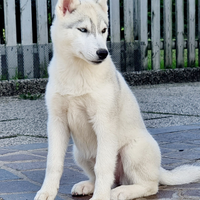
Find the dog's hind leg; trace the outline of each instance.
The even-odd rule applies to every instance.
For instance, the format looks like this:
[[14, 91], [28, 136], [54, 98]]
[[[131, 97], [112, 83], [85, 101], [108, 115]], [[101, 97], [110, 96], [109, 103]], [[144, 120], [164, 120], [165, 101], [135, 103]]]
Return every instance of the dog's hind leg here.
[[94, 190], [95, 178], [94, 168], [95, 160], [89, 159], [91, 160], [88, 160], [84, 159], [84, 157], [80, 155], [79, 151], [77, 150], [75, 146], [74, 147], [74, 157], [77, 164], [83, 169], [85, 173], [89, 178], [89, 180], [80, 182], [74, 185], [71, 191], [71, 194], [74, 195], [88, 195], [93, 194]]
[[160, 156], [159, 149], [155, 142], [151, 138], [147, 138], [148, 142], [147, 143], [146, 139], [140, 138], [142, 139], [135, 140], [125, 147], [122, 150], [120, 154], [123, 167], [124, 174], [121, 179], [123, 184], [124, 183], [129, 185], [123, 185], [116, 188], [111, 191], [111, 200], [126, 200], [138, 198], [147, 196], [152, 195], [158, 192], [159, 173], [160, 165]]
[[[127, 180], [125, 181], [130, 183], [130, 185], [123, 185], [111, 190], [111, 200], [128, 200], [137, 198], [144, 197], [155, 194], [158, 192], [158, 181], [157, 179], [153, 180], [154, 178], [151, 177], [151, 171], [150, 168], [148, 172], [143, 171], [143, 170], [138, 173], [138, 172], [135, 173], [134, 171], [129, 173], [125, 175]], [[134, 180], [134, 184], [133, 182]]]

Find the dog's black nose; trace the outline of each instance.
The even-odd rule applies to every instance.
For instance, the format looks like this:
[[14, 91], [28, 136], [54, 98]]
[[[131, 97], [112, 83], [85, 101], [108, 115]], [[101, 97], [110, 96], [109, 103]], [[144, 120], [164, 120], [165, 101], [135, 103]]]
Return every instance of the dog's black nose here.
[[104, 60], [107, 56], [108, 55], [108, 51], [105, 49], [99, 49], [96, 53], [98, 56], [100, 60]]

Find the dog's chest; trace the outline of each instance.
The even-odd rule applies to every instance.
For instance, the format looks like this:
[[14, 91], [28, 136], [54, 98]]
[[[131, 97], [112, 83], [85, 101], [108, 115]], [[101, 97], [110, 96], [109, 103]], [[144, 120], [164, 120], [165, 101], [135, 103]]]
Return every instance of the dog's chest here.
[[96, 136], [92, 127], [92, 123], [90, 122], [92, 110], [93, 110], [91, 100], [88, 98], [73, 98], [69, 99], [69, 104], [67, 114], [68, 125], [75, 144], [78, 150], [81, 151], [88, 152], [88, 151], [92, 152], [96, 152]]

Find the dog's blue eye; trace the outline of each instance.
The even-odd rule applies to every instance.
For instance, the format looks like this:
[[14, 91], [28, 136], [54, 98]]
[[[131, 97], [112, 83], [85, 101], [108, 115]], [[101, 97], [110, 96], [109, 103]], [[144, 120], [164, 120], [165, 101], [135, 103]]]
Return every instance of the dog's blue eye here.
[[86, 28], [78, 28], [78, 30], [84, 33], [87, 33], [88, 32]]

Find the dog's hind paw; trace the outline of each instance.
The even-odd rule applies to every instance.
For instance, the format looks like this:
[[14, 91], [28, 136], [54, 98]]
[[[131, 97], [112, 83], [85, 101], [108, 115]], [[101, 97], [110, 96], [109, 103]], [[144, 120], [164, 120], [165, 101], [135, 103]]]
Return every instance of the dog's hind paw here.
[[92, 182], [88, 181], [83, 181], [81, 182], [80, 182], [74, 185], [71, 191], [71, 193], [73, 196], [84, 195], [82, 196], [86, 195], [89, 195], [93, 193], [94, 191], [94, 184]]

